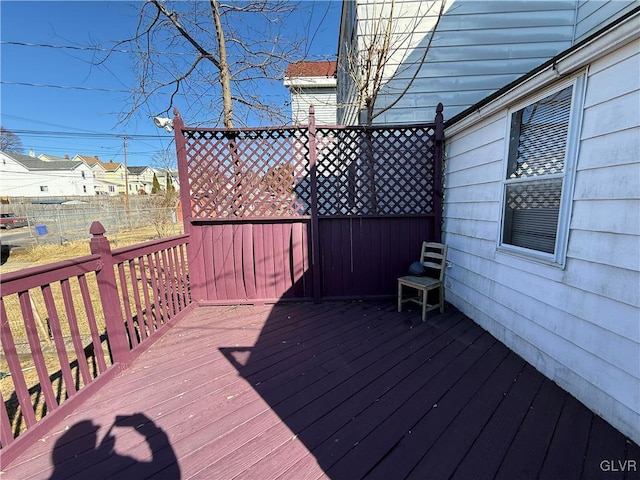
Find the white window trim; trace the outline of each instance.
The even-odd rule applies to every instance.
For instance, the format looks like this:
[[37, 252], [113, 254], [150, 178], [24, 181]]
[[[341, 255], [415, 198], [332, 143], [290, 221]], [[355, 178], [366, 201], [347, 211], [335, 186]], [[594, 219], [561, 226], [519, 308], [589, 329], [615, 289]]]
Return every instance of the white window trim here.
[[[498, 223], [497, 242], [497, 251], [565, 269], [569, 235], [571, 214], [573, 201], [576, 171], [580, 142], [585, 95], [587, 80], [587, 73], [586, 69], [577, 75], [546, 88], [535, 95], [530, 95], [508, 109], [505, 119], [505, 149], [503, 160], [501, 186], [500, 218]], [[572, 96], [566, 147], [561, 201], [555, 247], [553, 254], [502, 243], [507, 177], [507, 172], [509, 157], [509, 143], [512, 114], [542, 99], [573, 84]], [[544, 178], [557, 178], [558, 174], [546, 176]]]

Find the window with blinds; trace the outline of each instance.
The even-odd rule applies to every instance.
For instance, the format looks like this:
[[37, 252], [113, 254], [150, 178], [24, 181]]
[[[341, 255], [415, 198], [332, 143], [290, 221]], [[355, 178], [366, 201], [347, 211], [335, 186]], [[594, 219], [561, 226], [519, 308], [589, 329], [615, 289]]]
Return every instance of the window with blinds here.
[[511, 118], [506, 176], [504, 183], [504, 205], [501, 243], [553, 255], [556, 251], [565, 167], [573, 86], [569, 86], [512, 113]]

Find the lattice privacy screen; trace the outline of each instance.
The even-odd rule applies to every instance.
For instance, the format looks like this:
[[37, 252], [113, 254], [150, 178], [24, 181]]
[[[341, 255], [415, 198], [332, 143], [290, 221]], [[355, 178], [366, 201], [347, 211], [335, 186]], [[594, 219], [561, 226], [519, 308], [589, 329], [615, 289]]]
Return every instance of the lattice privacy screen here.
[[331, 129], [319, 128], [317, 132], [318, 168], [318, 209], [320, 215], [369, 215], [420, 214], [433, 212], [435, 143], [433, 127], [420, 127], [361, 129]]
[[308, 161], [308, 144], [306, 131], [298, 129], [277, 130], [223, 131], [185, 131], [188, 176], [190, 181], [192, 218], [237, 217], [271, 217], [309, 215], [309, 192], [296, 187], [309, 176]]
[[[308, 129], [300, 128], [245, 130], [198, 130], [184, 129], [187, 170], [190, 186], [192, 219], [216, 218], [283, 217], [311, 215], [312, 188]], [[434, 209], [435, 143], [433, 125], [385, 128], [318, 128], [315, 135], [316, 155], [317, 202], [319, 215], [386, 215], [431, 213]]]

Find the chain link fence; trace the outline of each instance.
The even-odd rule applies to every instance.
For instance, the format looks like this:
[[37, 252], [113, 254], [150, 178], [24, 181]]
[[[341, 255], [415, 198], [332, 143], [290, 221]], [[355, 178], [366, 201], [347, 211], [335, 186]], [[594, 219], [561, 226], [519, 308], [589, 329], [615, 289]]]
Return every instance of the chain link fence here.
[[181, 233], [182, 227], [177, 220], [177, 201], [168, 201], [165, 197], [155, 196], [131, 197], [128, 203], [121, 197], [69, 199], [11, 199], [10, 203], [1, 205], [1, 211], [14, 213], [27, 218], [31, 243], [62, 243], [89, 238], [89, 227], [93, 221], [100, 221], [109, 235], [117, 238], [117, 234], [123, 231], [129, 231], [154, 226], [159, 238]]

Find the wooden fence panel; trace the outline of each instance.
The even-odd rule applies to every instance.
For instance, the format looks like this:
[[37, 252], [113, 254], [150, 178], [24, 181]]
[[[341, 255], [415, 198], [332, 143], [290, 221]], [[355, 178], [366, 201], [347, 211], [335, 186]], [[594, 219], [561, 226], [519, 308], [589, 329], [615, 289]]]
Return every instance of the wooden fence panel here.
[[358, 298], [394, 295], [396, 290], [396, 278], [407, 273], [408, 266], [419, 257], [422, 240], [433, 238], [435, 229], [433, 216], [411, 218], [381, 217], [347, 218], [329, 218], [320, 220], [320, 248], [323, 253], [321, 270], [322, 288], [322, 295], [324, 299], [343, 298]]
[[193, 230], [194, 234], [192, 241], [202, 242], [195, 260], [190, 260], [190, 269], [196, 263], [204, 273], [207, 280], [204, 289], [204, 298], [197, 299], [202, 303], [209, 304], [257, 303], [277, 301], [282, 298], [303, 298], [310, 299], [313, 295], [308, 256], [309, 228], [309, 220], [291, 221], [252, 221], [199, 223]]
[[192, 234], [189, 251], [194, 299], [206, 303], [252, 303], [285, 299], [359, 298], [395, 294], [395, 277], [405, 273], [409, 264], [417, 258], [422, 241], [439, 241], [441, 216], [442, 109], [438, 106], [435, 124], [391, 126], [324, 126], [316, 128], [312, 111], [308, 127], [217, 129], [185, 127], [177, 111], [174, 121], [185, 231]]

